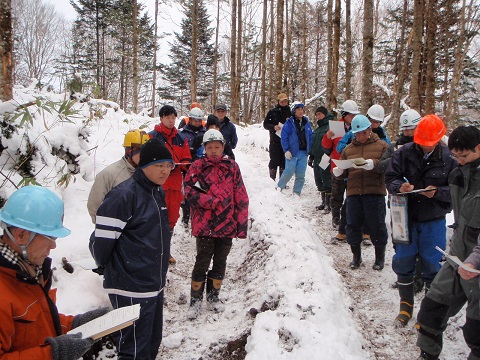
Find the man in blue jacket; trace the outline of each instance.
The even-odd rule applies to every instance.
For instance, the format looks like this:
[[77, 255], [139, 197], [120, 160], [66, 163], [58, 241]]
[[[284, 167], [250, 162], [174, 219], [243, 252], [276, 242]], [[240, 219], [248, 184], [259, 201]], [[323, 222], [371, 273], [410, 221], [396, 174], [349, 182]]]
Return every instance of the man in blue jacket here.
[[300, 196], [305, 180], [305, 174], [307, 166], [307, 155], [310, 151], [313, 136], [313, 132], [309, 122], [308, 117], [304, 116], [304, 104], [296, 102], [291, 106], [292, 115], [285, 123], [282, 130], [281, 137], [282, 147], [285, 153], [286, 164], [285, 169], [277, 184], [277, 188], [281, 191], [286, 188], [288, 182], [295, 174], [295, 180], [293, 189], [293, 193]]
[[95, 231], [90, 238], [90, 250], [98, 266], [104, 269], [104, 286], [115, 309], [135, 304], [141, 304], [141, 314], [135, 325], [119, 331], [117, 338], [118, 359], [135, 359], [155, 360], [162, 338], [163, 316], [163, 291], [165, 284], [169, 258], [171, 235], [165, 199], [165, 193], [161, 186], [165, 182], [174, 166], [171, 153], [159, 139], [153, 138], [144, 144], [141, 150], [138, 167], [132, 177], [111, 190], [97, 211]]

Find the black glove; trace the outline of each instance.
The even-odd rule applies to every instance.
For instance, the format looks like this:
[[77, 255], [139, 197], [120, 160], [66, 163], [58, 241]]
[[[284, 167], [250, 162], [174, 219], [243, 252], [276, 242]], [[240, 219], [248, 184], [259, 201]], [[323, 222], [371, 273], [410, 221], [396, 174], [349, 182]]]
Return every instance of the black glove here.
[[79, 314], [75, 316], [72, 322], [72, 328], [75, 328], [84, 324], [103, 315], [104, 315], [110, 311], [111, 310], [107, 307], [104, 307], [90, 311], [87, 312], [83, 314]]
[[310, 156], [307, 163], [308, 165], [309, 166], [313, 168], [313, 164], [314, 158], [311, 156]]
[[53, 360], [77, 360], [90, 349], [94, 342], [94, 340], [90, 338], [82, 339], [81, 336], [81, 332], [76, 334], [68, 334], [59, 336], [54, 338], [48, 337], [45, 341], [50, 344], [53, 358]]

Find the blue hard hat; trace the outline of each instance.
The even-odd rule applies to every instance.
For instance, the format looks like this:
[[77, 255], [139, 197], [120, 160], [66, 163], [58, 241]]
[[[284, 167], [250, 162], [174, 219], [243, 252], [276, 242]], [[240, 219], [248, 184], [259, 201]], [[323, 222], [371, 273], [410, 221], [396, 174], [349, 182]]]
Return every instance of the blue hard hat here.
[[40, 234], [58, 238], [67, 236], [72, 232], [63, 226], [64, 206], [63, 202], [55, 193], [48, 189], [40, 186], [26, 186], [17, 190], [10, 196], [2, 210], [0, 210], [0, 220], [8, 225], [31, 231]]
[[297, 101], [291, 104], [291, 112], [293, 116], [295, 114], [295, 110], [298, 108], [304, 108], [305, 105], [302, 103]]
[[367, 117], [363, 115], [356, 115], [353, 119], [351, 125], [351, 130], [355, 135], [355, 133], [363, 131], [371, 127], [371, 123]]

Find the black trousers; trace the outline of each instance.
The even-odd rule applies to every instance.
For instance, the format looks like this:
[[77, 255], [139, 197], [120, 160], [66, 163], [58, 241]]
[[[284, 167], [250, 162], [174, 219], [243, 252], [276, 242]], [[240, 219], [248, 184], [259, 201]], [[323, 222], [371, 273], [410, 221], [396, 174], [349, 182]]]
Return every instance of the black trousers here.
[[[196, 246], [197, 252], [195, 264], [192, 273], [192, 281], [197, 281], [204, 282], [206, 276], [222, 281], [225, 275], [227, 258], [232, 246], [232, 238], [197, 237], [196, 242]], [[208, 271], [212, 258], [213, 260], [211, 271]]]

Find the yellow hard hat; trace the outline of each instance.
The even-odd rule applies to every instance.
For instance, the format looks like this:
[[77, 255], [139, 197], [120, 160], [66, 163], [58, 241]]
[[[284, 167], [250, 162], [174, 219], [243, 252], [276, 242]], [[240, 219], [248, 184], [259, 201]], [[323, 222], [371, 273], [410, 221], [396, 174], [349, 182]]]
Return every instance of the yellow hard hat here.
[[137, 129], [134, 129], [130, 130], [125, 134], [123, 146], [126, 147], [131, 147], [138, 148], [150, 139], [149, 135], [144, 131], [142, 130]]

